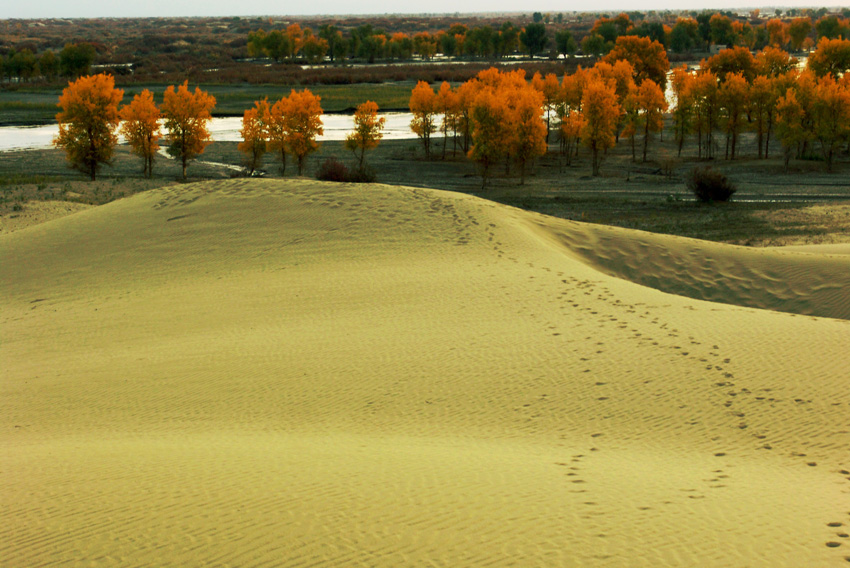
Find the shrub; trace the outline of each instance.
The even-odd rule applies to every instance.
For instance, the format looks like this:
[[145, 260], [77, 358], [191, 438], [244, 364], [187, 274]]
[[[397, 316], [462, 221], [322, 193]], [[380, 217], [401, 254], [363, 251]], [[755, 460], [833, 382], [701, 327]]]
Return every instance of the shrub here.
[[317, 180], [339, 182], [362, 183], [372, 183], [376, 182], [377, 178], [375, 171], [366, 165], [360, 169], [350, 169], [335, 157], [332, 156], [326, 159], [319, 167], [316, 176]]
[[323, 181], [344, 182], [349, 180], [350, 175], [347, 167], [335, 157], [329, 157], [321, 163], [316, 174], [316, 178]]
[[353, 183], [375, 183], [377, 180], [377, 176], [374, 170], [367, 165], [364, 165], [364, 167], [359, 169], [353, 170], [349, 173], [348, 180]]
[[686, 178], [686, 185], [697, 198], [701, 202], [727, 201], [737, 190], [724, 174], [710, 169], [708, 166], [703, 168], [694, 168]]

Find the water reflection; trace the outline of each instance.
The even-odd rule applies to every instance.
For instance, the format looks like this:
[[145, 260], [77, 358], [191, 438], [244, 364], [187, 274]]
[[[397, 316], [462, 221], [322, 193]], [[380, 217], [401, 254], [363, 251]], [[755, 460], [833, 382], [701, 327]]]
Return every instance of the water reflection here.
[[[53, 124], [38, 126], [14, 126], [0, 127], [0, 151], [50, 148], [53, 140], [58, 133], [58, 125]], [[323, 116], [324, 135], [319, 137], [319, 141], [344, 140], [346, 135], [354, 129], [353, 116], [349, 115], [328, 114]], [[386, 119], [384, 131], [384, 139], [408, 139], [417, 137], [410, 129], [411, 113], [381, 113]], [[242, 117], [213, 118], [211, 125], [212, 140], [233, 142], [242, 140], [240, 132]]]

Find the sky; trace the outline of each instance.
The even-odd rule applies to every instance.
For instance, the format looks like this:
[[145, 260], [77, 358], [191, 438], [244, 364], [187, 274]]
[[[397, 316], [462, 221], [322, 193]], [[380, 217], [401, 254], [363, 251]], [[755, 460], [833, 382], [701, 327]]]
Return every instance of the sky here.
[[23, 1], [3, 0], [4, 7], [0, 11], [0, 18], [45, 18], [221, 16], [348, 14], [421, 14], [423, 8], [434, 14], [535, 11], [556, 13], [577, 10], [610, 11], [687, 10], [743, 8], [796, 7], [850, 7], [850, 0], [804, 0], [800, 3], [752, 0], [702, 0], [698, 1], [668, 0], [647, 0], [639, 2], [624, 0], [598, 0], [591, 2], [569, 2], [562, 0], [535, 0], [528, 2], [521, 0], [432, 0], [424, 2], [377, 0], [310, 0], [306, 1], [280, 0], [256, 0], [246, 3], [230, 0], [150, 0], [138, 2], [129, 2], [110, 0], [85, 0], [74, 2], [63, 0], [35, 0]]

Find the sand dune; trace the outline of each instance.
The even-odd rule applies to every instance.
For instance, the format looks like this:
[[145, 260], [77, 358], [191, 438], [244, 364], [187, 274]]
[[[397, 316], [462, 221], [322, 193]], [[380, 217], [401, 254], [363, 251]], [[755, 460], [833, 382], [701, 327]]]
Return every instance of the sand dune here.
[[847, 296], [850, 256], [754, 250], [560, 221], [457, 194], [420, 189], [322, 184], [308, 181], [223, 181], [159, 189], [0, 236], [2, 291], [2, 429], [0, 563], [4, 566], [191, 566], [841, 566], [850, 555], [850, 309]]

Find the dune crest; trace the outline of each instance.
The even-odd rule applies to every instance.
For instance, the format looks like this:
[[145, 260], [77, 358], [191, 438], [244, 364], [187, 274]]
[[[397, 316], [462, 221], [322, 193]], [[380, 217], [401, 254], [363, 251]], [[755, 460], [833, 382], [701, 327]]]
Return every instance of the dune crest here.
[[[832, 264], [805, 264], [802, 254], [747, 256], [735, 249], [568, 223], [462, 195], [422, 189], [293, 181], [227, 180], [157, 190], [0, 236], [0, 293], [3, 297], [0, 402], [0, 496], [0, 557], [6, 566], [62, 565], [421, 566], [823, 566], [843, 563], [850, 550], [850, 394], [850, 322], [836, 318], [845, 305], [830, 295]], [[817, 318], [704, 301], [666, 293], [612, 275], [654, 274], [682, 291], [712, 277], [709, 264], [728, 282], [726, 292], [775, 310], [783, 291], [775, 272], [790, 272], [791, 304], [824, 312]]]
[[805, 315], [850, 319], [850, 263], [843, 245], [825, 245], [821, 248], [815, 247], [750, 248], [620, 228], [545, 218], [535, 223], [541, 235], [564, 246], [566, 250], [605, 273], [669, 293], [709, 301]]

